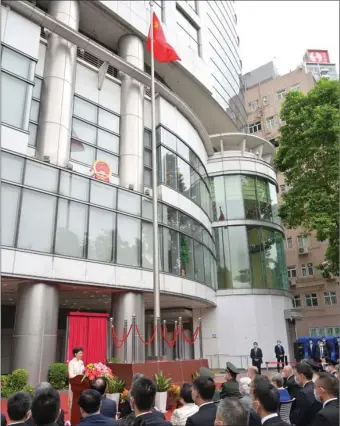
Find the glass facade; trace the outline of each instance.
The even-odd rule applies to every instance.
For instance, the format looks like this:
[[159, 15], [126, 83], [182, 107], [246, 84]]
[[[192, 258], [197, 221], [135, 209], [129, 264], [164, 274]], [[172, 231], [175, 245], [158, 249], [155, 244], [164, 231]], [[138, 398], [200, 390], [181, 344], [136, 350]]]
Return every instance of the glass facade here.
[[226, 176], [218, 176], [212, 178], [212, 186], [214, 194], [213, 210], [214, 212], [214, 220], [219, 221], [238, 219], [245, 219], [267, 221], [279, 224], [276, 187], [271, 181], [256, 176], [238, 175], [228, 175]]
[[209, 218], [212, 218], [212, 202], [210, 190], [210, 182], [205, 168], [203, 164], [196, 154], [179, 138], [175, 134], [160, 126], [157, 130], [157, 142], [159, 145], [157, 154], [158, 160], [158, 182], [166, 185], [186, 196], [197, 204], [205, 211]]
[[[1, 210], [2, 218], [2, 242], [4, 246], [64, 256], [150, 269], [153, 267], [152, 213], [152, 200], [144, 195], [126, 190], [71, 172], [2, 151], [2, 160]], [[204, 283], [211, 288], [217, 288], [216, 252], [213, 237], [198, 221], [182, 212], [160, 202], [158, 207], [160, 243], [160, 262], [162, 271]]]
[[263, 227], [233, 226], [229, 227], [219, 227], [214, 229], [217, 252], [218, 276], [218, 289], [229, 289], [233, 288], [242, 289], [258, 288], [261, 289], [275, 289], [288, 290], [288, 283], [285, 264], [284, 243], [284, 235], [280, 232], [269, 228]]

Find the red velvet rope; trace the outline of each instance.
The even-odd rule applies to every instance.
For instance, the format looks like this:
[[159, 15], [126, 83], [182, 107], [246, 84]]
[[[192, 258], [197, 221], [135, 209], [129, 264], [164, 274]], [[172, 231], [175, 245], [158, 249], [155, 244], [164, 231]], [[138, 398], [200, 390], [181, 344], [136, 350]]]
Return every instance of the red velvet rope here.
[[192, 339], [189, 339], [186, 337], [184, 328], [182, 326], [182, 335], [185, 341], [190, 344], [194, 344], [199, 334], [200, 330], [200, 329], [201, 328], [197, 327], [193, 335]]
[[[113, 344], [117, 349], [121, 348], [129, 336], [131, 332], [132, 328], [132, 324], [131, 324], [128, 332], [126, 334], [126, 329], [123, 330], [123, 334], [122, 339], [119, 338], [115, 332], [114, 326], [112, 326], [112, 332]], [[115, 342], [116, 340], [120, 342], [120, 344], [116, 344]]]
[[174, 340], [170, 341], [169, 342], [167, 335], [168, 337], [168, 331], [165, 327], [165, 331], [162, 325], [161, 327], [161, 334], [164, 340], [168, 346], [168, 347], [172, 348], [177, 340], [179, 333], [179, 328], [178, 326], [175, 330], [174, 328]]
[[151, 344], [155, 337], [156, 336], [157, 328], [155, 325], [154, 329], [153, 334], [149, 340], [145, 342], [140, 333], [140, 331], [137, 324], [136, 325], [136, 329], [137, 335], [141, 341], [144, 345], [148, 345]]

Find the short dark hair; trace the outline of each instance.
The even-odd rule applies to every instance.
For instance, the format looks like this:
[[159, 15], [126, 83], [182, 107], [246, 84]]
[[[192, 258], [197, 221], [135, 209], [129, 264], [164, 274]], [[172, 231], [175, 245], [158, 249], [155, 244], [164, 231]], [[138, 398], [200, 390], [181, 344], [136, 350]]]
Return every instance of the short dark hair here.
[[88, 389], [90, 390], [86, 390], [81, 393], [78, 402], [79, 406], [88, 414], [93, 414], [99, 411], [100, 409], [101, 399], [102, 399], [101, 395], [97, 390], [93, 389]]
[[104, 395], [106, 391], [107, 385], [106, 379], [103, 377], [98, 377], [91, 382], [91, 388], [99, 392], [102, 396]]
[[256, 376], [253, 381], [252, 387], [253, 393], [254, 398], [260, 402], [263, 407], [265, 411], [271, 414], [276, 413], [279, 407], [280, 402], [280, 398], [278, 390], [272, 385], [267, 377], [263, 376]]
[[31, 399], [29, 394], [25, 392], [17, 392], [10, 396], [7, 402], [7, 414], [11, 421], [19, 421], [23, 419], [31, 408]]
[[60, 410], [60, 398], [59, 394], [55, 389], [51, 388], [47, 388], [45, 389], [41, 389], [38, 394], [34, 398], [32, 404], [32, 415], [34, 422], [37, 426], [40, 426], [48, 424], [53, 423], [57, 420]]
[[82, 352], [83, 352], [83, 348], [79, 346], [74, 348], [73, 348], [72, 352], [74, 357], [75, 356], [76, 356], [77, 353]]
[[338, 398], [339, 392], [339, 381], [336, 377], [332, 376], [327, 373], [321, 372], [323, 373], [319, 373], [319, 376], [317, 380], [319, 382], [321, 382], [321, 386], [327, 391], [327, 393], [337, 398]]
[[258, 344], [259, 343], [255, 341], [253, 344], [254, 346], [255, 344], [258, 345]]
[[194, 403], [193, 399], [192, 398], [192, 385], [188, 383], [184, 383], [181, 388], [180, 393], [180, 398], [182, 398], [183, 399], [185, 403]]
[[198, 391], [198, 392], [200, 396], [203, 400], [212, 400], [215, 393], [215, 383], [213, 379], [208, 377], [200, 376], [194, 380], [193, 384], [193, 388]]
[[312, 380], [313, 376], [313, 370], [311, 366], [305, 362], [298, 362], [296, 365], [296, 369], [297, 373], [305, 376], [307, 380]]
[[134, 382], [131, 391], [131, 395], [134, 399], [136, 406], [139, 410], [150, 410], [153, 406], [155, 398], [156, 392], [156, 386], [154, 382], [146, 377], [142, 377]]

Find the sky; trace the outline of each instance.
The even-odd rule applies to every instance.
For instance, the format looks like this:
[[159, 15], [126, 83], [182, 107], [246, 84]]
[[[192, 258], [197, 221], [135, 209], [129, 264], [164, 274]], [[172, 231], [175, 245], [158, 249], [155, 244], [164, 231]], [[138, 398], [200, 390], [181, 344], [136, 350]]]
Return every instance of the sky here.
[[240, 38], [240, 54], [243, 64], [243, 74], [273, 60], [277, 70], [281, 75], [295, 69], [301, 62], [306, 49], [328, 50], [331, 62], [335, 63], [339, 74], [339, 1], [283, 1], [277, 0], [273, 1], [250, 1], [238, 0], [233, 4], [238, 18], [237, 31]]

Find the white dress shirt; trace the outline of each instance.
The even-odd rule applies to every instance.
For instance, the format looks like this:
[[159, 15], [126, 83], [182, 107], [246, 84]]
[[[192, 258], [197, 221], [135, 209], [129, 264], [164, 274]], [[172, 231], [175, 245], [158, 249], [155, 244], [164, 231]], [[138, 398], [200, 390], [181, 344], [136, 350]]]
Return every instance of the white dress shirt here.
[[68, 370], [69, 378], [73, 378], [78, 375], [82, 375], [84, 371], [84, 364], [82, 360], [78, 360], [75, 356], [69, 363], [68, 366]]
[[264, 423], [264, 422], [270, 419], [278, 416], [278, 414], [276, 413], [272, 413], [274, 414], [270, 414], [261, 419], [262, 426]]
[[193, 403], [187, 403], [182, 407], [174, 410], [170, 421], [172, 425], [181, 426], [185, 426], [186, 424], [187, 418], [197, 413], [199, 409], [199, 407]]
[[337, 398], [332, 398], [328, 400], [323, 403], [323, 408], [330, 402], [334, 400], [337, 400]]

